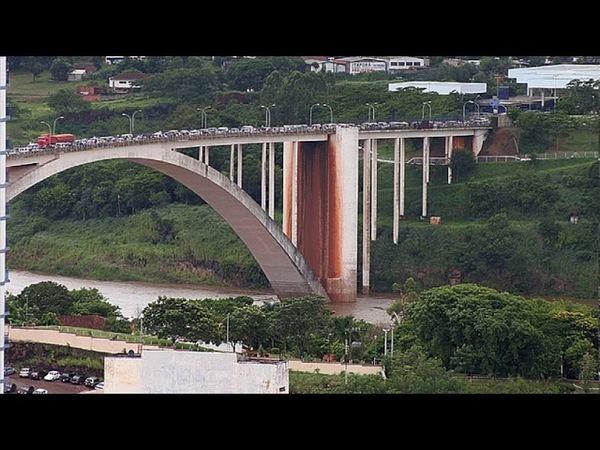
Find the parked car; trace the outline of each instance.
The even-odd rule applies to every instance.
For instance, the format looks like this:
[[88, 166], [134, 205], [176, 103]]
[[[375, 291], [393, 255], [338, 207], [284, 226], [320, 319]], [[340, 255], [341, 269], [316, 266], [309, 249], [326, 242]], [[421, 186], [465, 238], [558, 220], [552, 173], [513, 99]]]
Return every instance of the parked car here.
[[98, 377], [92, 376], [88, 377], [87, 377], [84, 382], [85, 386], [91, 387], [93, 388], [101, 381]]
[[61, 375], [59, 371], [55, 370], [50, 370], [44, 377], [43, 379], [46, 381], [54, 381], [60, 379]]
[[43, 388], [37, 388], [31, 393], [34, 394], [48, 394], [48, 390]]
[[72, 377], [70, 382], [73, 384], [77, 384], [82, 385], [84, 384], [87, 377], [87, 375], [79, 374], [77, 374]]
[[10, 384], [4, 384], [4, 393], [7, 394], [15, 393], [17, 390], [17, 385], [14, 383]]
[[94, 389], [99, 390], [105, 389], [104, 388], [104, 381], [101, 381], [95, 385]]
[[31, 372], [30, 377], [31, 379], [36, 380], [42, 380], [46, 376], [48, 372], [44, 370], [39, 370]]
[[4, 368], [4, 376], [6, 377], [12, 375], [16, 373], [16, 369], [13, 367], [8, 366]]
[[60, 379], [61, 382], [70, 382], [73, 376], [77, 374], [74, 372], [65, 372], [61, 374]]
[[34, 386], [28, 386], [30, 387], [25, 386], [21, 386], [17, 391], [17, 394], [33, 394], [34, 390], [35, 390]]
[[25, 378], [29, 378], [31, 374], [32, 370], [31, 368], [27, 367], [23, 368], [21, 368], [19, 373], [19, 377]]

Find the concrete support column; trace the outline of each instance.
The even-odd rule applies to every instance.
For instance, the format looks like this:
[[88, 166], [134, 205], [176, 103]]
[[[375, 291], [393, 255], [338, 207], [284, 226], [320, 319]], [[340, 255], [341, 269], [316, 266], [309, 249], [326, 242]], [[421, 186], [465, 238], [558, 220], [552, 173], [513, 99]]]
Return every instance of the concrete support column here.
[[282, 227], [284, 232], [297, 247], [298, 241], [298, 148], [299, 144], [297, 140], [293, 142], [284, 142], [283, 147], [283, 212]]
[[399, 239], [399, 225], [400, 219], [404, 217], [405, 184], [405, 138], [396, 138], [394, 142], [394, 219], [393, 240], [394, 244], [397, 244]]
[[452, 179], [452, 168], [450, 163], [451, 161], [453, 149], [453, 136], [449, 136], [445, 138], [445, 156], [447, 160], [447, 183], [451, 185]]
[[424, 136], [423, 141], [423, 155], [422, 182], [422, 216], [423, 218], [427, 217], [427, 187], [429, 180], [429, 138]]
[[269, 186], [268, 191], [269, 197], [269, 203], [268, 207], [269, 211], [269, 217], [274, 218], [275, 214], [275, 154], [274, 143], [270, 142], [269, 145]]
[[378, 141], [374, 139], [370, 140], [371, 148], [371, 240], [376, 240], [377, 226], [377, 193], [378, 189], [377, 185], [378, 173], [378, 165], [377, 161], [378, 157], [378, 146], [377, 148]]
[[262, 209], [266, 211], [267, 207], [267, 192], [266, 175], [267, 153], [267, 143], [263, 141], [262, 148], [261, 173], [261, 205]]
[[292, 240], [320, 282], [332, 302], [355, 302], [357, 294], [358, 218], [358, 170], [359, 164], [358, 127], [337, 127], [335, 133], [329, 136], [327, 142], [312, 142], [284, 143], [284, 209], [283, 230]]
[[229, 173], [230, 179], [233, 183], [234, 179], [234, 172], [235, 164], [234, 166], [235, 158], [235, 145], [237, 144], [231, 144], [230, 155], [230, 169]]
[[363, 222], [362, 245], [363, 254], [362, 255], [362, 293], [367, 295], [370, 291], [370, 245], [371, 205], [371, 147], [371, 140], [367, 139], [363, 145]]
[[242, 173], [243, 159], [243, 155], [242, 144], [237, 144], [237, 184], [241, 189], [242, 187]]

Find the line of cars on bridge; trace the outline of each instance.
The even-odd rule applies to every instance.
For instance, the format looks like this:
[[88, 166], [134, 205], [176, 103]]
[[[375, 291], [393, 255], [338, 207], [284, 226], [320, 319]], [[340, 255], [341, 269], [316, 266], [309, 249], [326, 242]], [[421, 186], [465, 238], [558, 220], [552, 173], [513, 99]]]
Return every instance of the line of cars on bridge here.
[[458, 120], [425, 120], [378, 122], [365, 122], [357, 124], [349, 123], [341, 123], [284, 125], [279, 127], [265, 126], [256, 127], [249, 125], [239, 127], [210, 127], [202, 129], [157, 131], [153, 133], [145, 133], [134, 135], [130, 133], [113, 136], [94, 137], [74, 140], [73, 142], [62, 142], [45, 147], [32, 142], [25, 146], [7, 149], [6, 154], [9, 157], [41, 152], [74, 151], [106, 147], [114, 147], [141, 144], [199, 139], [209, 137], [221, 137], [225, 136], [238, 137], [255, 135], [266, 136], [274, 136], [282, 134], [302, 134], [320, 132], [330, 133], [335, 131], [336, 127], [357, 127], [362, 131], [378, 130], [461, 128], [489, 127], [491, 123], [490, 118], [486, 116], [479, 116], [464, 121]]

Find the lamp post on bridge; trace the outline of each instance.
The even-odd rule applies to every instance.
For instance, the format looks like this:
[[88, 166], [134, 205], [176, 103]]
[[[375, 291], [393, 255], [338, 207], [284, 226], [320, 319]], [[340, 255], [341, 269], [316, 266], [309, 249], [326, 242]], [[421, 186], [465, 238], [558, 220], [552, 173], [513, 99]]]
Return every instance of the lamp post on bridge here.
[[479, 93], [475, 98], [474, 101], [475, 104], [477, 109], [477, 118], [481, 117], [480, 116], [480, 106], [478, 100], [481, 96]]
[[53, 135], [52, 134], [52, 128], [50, 124], [44, 121], [41, 121], [41, 123], [47, 125], [49, 130], [49, 136]]
[[[375, 119], [375, 106], [373, 106], [379, 104], [376, 102], [372, 103], [366, 103], [366, 104], [369, 108], [368, 120], [369, 122], [373, 121], [374, 123]], [[371, 113], [372, 111], [372, 115], [371, 117]]]
[[274, 104], [268, 105], [270, 106], [260, 105], [262, 106], [260, 107], [265, 109], [265, 123], [266, 127], [270, 127], [271, 121], [271, 115], [270, 108], [277, 106]]
[[137, 110], [133, 112], [132, 115], [129, 115], [125, 113], [122, 113], [122, 116], [128, 117], [129, 121], [129, 132], [132, 136], [134, 131], [134, 126], [135, 114], [139, 112], [141, 112], [141, 110]]
[[469, 100], [463, 104], [463, 112], [462, 116], [463, 118], [463, 122], [467, 121], [466, 120], [466, 105], [469, 103], [476, 103], [472, 100]]
[[64, 119], [64, 116], [60, 116], [56, 118], [55, 117], [53, 124], [52, 133], [53, 135], [56, 134], [56, 124], [58, 120], [63, 119]]
[[424, 121], [425, 115], [425, 106], [428, 106], [429, 108], [429, 119], [430, 121], [432, 117], [431, 102], [432, 101], [422, 102], [423, 107], [422, 108], [422, 118]]
[[330, 123], [333, 123], [333, 112], [331, 106], [327, 104], [323, 104], [322, 106], [327, 107], [329, 109], [330, 113]]
[[310, 107], [309, 116], [309, 126], [312, 125], [312, 116], [313, 108], [316, 106], [320, 106], [320, 103], [316, 103], [318, 104], [314, 104]]
[[198, 108], [196, 109], [202, 113], [201, 120], [201, 128], [204, 129], [207, 127], [207, 117], [206, 110], [210, 109], [211, 107], [212, 106], [208, 106], [204, 108]]

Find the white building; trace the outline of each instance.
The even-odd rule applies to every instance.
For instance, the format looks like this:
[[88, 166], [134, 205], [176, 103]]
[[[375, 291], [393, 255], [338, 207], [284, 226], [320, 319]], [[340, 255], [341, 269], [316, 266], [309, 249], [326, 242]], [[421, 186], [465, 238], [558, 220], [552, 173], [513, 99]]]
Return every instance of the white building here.
[[378, 71], [387, 71], [387, 61], [383, 58], [361, 57], [349, 57], [347, 58], [340, 58], [333, 60], [333, 63], [338, 64], [343, 64], [345, 67], [345, 71], [350, 74], [367, 73]]
[[109, 78], [109, 87], [113, 89], [131, 89], [137, 87], [136, 82], [142, 79], [149, 77], [150, 75], [142, 73], [135, 73], [124, 73]]
[[388, 66], [387, 69], [389, 73], [399, 72], [409, 70], [428, 68], [428, 60], [421, 58], [406, 56], [391, 56], [386, 58]]
[[69, 73], [68, 77], [68, 81], [82, 81], [86, 73], [86, 69], [76, 69]]
[[515, 79], [517, 83], [522, 83], [527, 85], [527, 95], [532, 96], [533, 89], [549, 89], [554, 91], [566, 88], [571, 81], [578, 80], [583, 81], [596, 80], [600, 80], [600, 65], [568, 64], [562, 64], [560, 65], [551, 65], [523, 68], [518, 68], [508, 69], [508, 78]]
[[103, 392], [107, 394], [127, 393], [158, 394], [289, 394], [289, 375], [288, 362], [284, 360], [247, 360], [239, 353], [203, 352], [164, 349], [156, 350], [145, 349], [139, 357], [115, 356], [107, 356], [104, 360], [104, 375], [105, 383]]
[[447, 95], [453, 92], [460, 94], [483, 94], [487, 92], [487, 83], [471, 83], [449, 82], [425, 81], [413, 81], [409, 82], [390, 83], [387, 88], [391, 93], [405, 88], [412, 87], [423, 89], [423, 92], [428, 93], [435, 92], [442, 95]]

